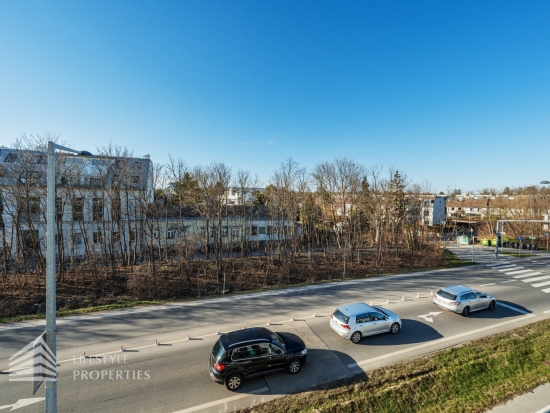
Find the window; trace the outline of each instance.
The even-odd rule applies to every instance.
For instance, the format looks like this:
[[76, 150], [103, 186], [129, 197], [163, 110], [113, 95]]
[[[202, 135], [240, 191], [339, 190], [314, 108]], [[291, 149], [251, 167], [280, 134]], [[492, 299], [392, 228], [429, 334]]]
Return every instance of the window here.
[[232, 237], [238, 237], [240, 234], [240, 228], [236, 227], [232, 227], [231, 232]]
[[130, 230], [129, 235], [129, 241], [132, 242], [136, 242], [137, 238], [137, 235], [136, 230]]
[[121, 219], [121, 202], [119, 198], [113, 198], [111, 202], [111, 216], [112, 220], [117, 221]]
[[90, 187], [93, 188], [99, 188], [102, 186], [101, 183], [101, 178], [97, 177], [90, 177], [89, 183], [90, 181]]
[[84, 218], [84, 198], [73, 198], [72, 205], [72, 209], [73, 221], [82, 221]]
[[232, 360], [239, 360], [252, 358], [259, 357], [266, 354], [269, 354], [268, 351], [272, 351], [267, 343], [267, 348], [265, 347], [262, 348], [261, 345], [256, 344], [235, 349], [232, 354]]
[[424, 212], [424, 216], [429, 216], [430, 215], [430, 211], [429, 210], [425, 210]]
[[174, 239], [175, 234], [175, 230], [171, 229], [166, 232], [166, 239]]
[[223, 237], [227, 237], [228, 233], [228, 227], [222, 227], [221, 232], [221, 236]]
[[370, 312], [369, 315], [370, 321], [382, 321], [386, 319], [385, 316], [380, 313], [376, 312]]
[[350, 317], [346, 315], [339, 310], [337, 308], [333, 314], [334, 317], [340, 321], [345, 324], [348, 324], [349, 318]]
[[256, 226], [252, 226], [251, 229], [251, 235], [258, 235], [258, 227]]
[[368, 313], [364, 313], [366, 314], [361, 314], [356, 316], [356, 323], [365, 323], [370, 321], [370, 319]]
[[185, 226], [183, 226], [178, 229], [179, 235], [180, 237], [184, 237], [188, 235], [188, 233], [189, 227]]
[[115, 242], [119, 242], [120, 240], [120, 233], [118, 232], [113, 232], [112, 235], [112, 241]]
[[276, 227], [272, 226], [267, 226], [267, 235], [271, 235], [270, 236], [275, 234], [276, 232]]
[[261, 235], [266, 235], [267, 231], [266, 226], [259, 226], [258, 229], [258, 234]]
[[159, 237], [160, 235], [158, 230], [155, 230], [153, 233], [154, 240], [155, 239], [159, 239]]
[[38, 215], [40, 212], [40, 198], [38, 197], [30, 197], [28, 198], [27, 199], [27, 205], [28, 213], [31, 215]]
[[136, 175], [134, 176], [132, 176], [132, 184], [135, 188], [136, 187], [139, 185], [140, 181], [140, 177]]
[[200, 227], [200, 234], [203, 236], [207, 235], [206, 234], [206, 228], [204, 227]]
[[461, 298], [461, 300], [470, 300], [474, 299], [474, 294], [471, 292], [464, 294]]
[[103, 210], [104, 206], [102, 198], [93, 198], [93, 206], [92, 210], [93, 220], [96, 221], [102, 221], [103, 219]]
[[83, 238], [82, 234], [78, 232], [79, 233], [74, 233], [72, 238], [73, 240], [73, 245], [76, 246], [82, 246], [83, 244]]
[[93, 243], [95, 244], [102, 243], [102, 233], [100, 232], [93, 232]]
[[14, 153], [10, 153], [5, 157], [4, 162], [7, 162], [12, 163], [16, 161], [18, 157], [18, 154]]
[[64, 207], [62, 198], [61, 197], [57, 197], [56, 200], [56, 211], [57, 219], [61, 219], [63, 215], [63, 207]]
[[39, 234], [38, 230], [21, 230], [21, 239], [23, 244], [23, 248], [26, 250], [36, 250], [40, 248], [39, 235]]

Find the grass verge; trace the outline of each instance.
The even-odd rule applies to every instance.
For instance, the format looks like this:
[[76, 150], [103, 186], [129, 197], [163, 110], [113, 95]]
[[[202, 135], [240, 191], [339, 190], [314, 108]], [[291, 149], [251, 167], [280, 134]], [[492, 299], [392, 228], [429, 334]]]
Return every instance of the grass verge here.
[[[128, 301], [98, 306], [67, 310], [61, 310], [56, 312], [58, 317], [90, 313], [95, 312], [117, 309], [148, 305], [156, 305], [168, 302], [160, 300], [152, 301], [137, 300], [135, 301]], [[46, 314], [33, 314], [31, 315], [23, 315], [12, 317], [0, 318], [0, 323], [7, 323], [40, 319], [44, 319]]]
[[355, 377], [328, 389], [320, 389], [279, 399], [241, 412], [330, 413], [353, 413], [357, 412], [388, 413], [438, 413], [442, 412], [465, 413], [480, 412], [526, 392], [550, 380], [550, 320], [544, 320], [520, 328], [470, 342], [433, 354], [370, 372], [367, 377]]

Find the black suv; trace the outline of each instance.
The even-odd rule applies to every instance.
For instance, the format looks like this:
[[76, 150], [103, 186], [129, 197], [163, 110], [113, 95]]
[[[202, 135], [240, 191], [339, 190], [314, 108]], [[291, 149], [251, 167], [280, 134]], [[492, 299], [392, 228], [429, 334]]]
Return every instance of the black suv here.
[[289, 333], [275, 333], [266, 328], [256, 327], [231, 332], [222, 335], [213, 347], [209, 365], [210, 375], [214, 381], [225, 384], [228, 390], [234, 391], [240, 388], [245, 378], [253, 377], [284, 370], [291, 374], [295, 374], [300, 371], [307, 358], [307, 349], [303, 341], [296, 335]]

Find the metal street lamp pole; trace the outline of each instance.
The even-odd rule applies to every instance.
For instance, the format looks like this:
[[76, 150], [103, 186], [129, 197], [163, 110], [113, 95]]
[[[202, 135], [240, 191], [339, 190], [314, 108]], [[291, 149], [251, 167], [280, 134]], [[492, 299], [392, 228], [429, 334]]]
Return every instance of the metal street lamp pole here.
[[[56, 158], [55, 149], [58, 149], [74, 153], [81, 156], [91, 157], [93, 155], [86, 151], [78, 151], [58, 145], [53, 142], [49, 141], [48, 146], [47, 175], [47, 192], [46, 215], [47, 219], [46, 258], [46, 342], [52, 354], [56, 357], [56, 244], [56, 229], [55, 222], [56, 218], [55, 203], [56, 194], [55, 183], [55, 174]], [[57, 381], [46, 381], [45, 387], [46, 405], [46, 413], [57, 413]]]
[[474, 261], [474, 250], [475, 240], [473, 234], [473, 227], [470, 228], [472, 240], [472, 264]]

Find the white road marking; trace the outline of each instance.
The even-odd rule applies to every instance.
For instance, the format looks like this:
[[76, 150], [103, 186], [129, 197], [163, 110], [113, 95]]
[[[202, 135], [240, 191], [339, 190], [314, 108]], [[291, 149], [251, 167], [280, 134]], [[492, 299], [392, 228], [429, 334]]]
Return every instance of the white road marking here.
[[503, 281], [503, 283], [508, 283], [517, 281], [519, 280], [510, 280], [506, 281]]
[[509, 265], [508, 263], [494, 263], [492, 264], [486, 264], [487, 267], [491, 267], [496, 268]]
[[550, 310], [547, 310], [542, 312], [545, 314], [546, 314], [550, 313]]
[[546, 279], [550, 279], [550, 276], [546, 275], [546, 276], [532, 278], [521, 280], [524, 282], [533, 282], [542, 280]]
[[524, 270], [521, 270], [517, 271], [507, 272], [504, 274], [509, 275], [514, 275], [526, 273], [533, 271], [534, 270], [528, 269]]
[[427, 321], [433, 323], [433, 316], [436, 316], [442, 313], [443, 312], [430, 312], [430, 313], [423, 315], [417, 316], [420, 318], [422, 318]]
[[546, 289], [541, 290], [546, 293], [550, 293], [550, 288]]
[[550, 285], [550, 281], [547, 281], [545, 282], [534, 284], [531, 285], [536, 288], [541, 287], [546, 285]]
[[[366, 365], [375, 362], [390, 358], [410, 352], [418, 350], [438, 344], [450, 341], [470, 335], [479, 333], [490, 329], [507, 325], [513, 322], [519, 321], [536, 316], [533, 314], [525, 314], [527, 315], [490, 326], [452, 336], [446, 337], [426, 343], [405, 349], [356, 363], [353, 363], [346, 366], [349, 368], [354, 368]], [[518, 310], [516, 311], [520, 312], [523, 310]]]
[[489, 284], [484, 284], [480, 285], [481, 287], [493, 285], [496, 283], [487, 283]]
[[497, 268], [498, 271], [503, 272], [508, 271], [513, 268], [515, 269], [526, 268], [524, 267], [520, 267], [514, 264], [515, 265], [508, 265], [501, 267]]
[[28, 406], [32, 404], [40, 402], [46, 399], [44, 398], [46, 397], [37, 397], [39, 398], [34, 398], [20, 399], [14, 404], [10, 405], [0, 406], [0, 410], [6, 409], [11, 407], [10, 411], [11, 411], [24, 407]]
[[550, 405], [548, 405], [536, 412], [534, 413], [546, 413], [550, 412]]
[[497, 302], [497, 305], [500, 306], [504, 307], [522, 314], [531, 314], [528, 312], [515, 307], [504, 304], [500, 302]]
[[537, 275], [541, 275], [544, 273], [538, 272], [534, 272], [530, 273], [521, 275], [514, 276], [513, 278], [519, 279], [523, 278], [530, 277]]
[[222, 404], [228, 403], [253, 395], [269, 392], [269, 389], [266, 387], [261, 389], [257, 390], [231, 397], [204, 404], [195, 406], [175, 412], [173, 413], [190, 413], [205, 409], [216, 406]]

